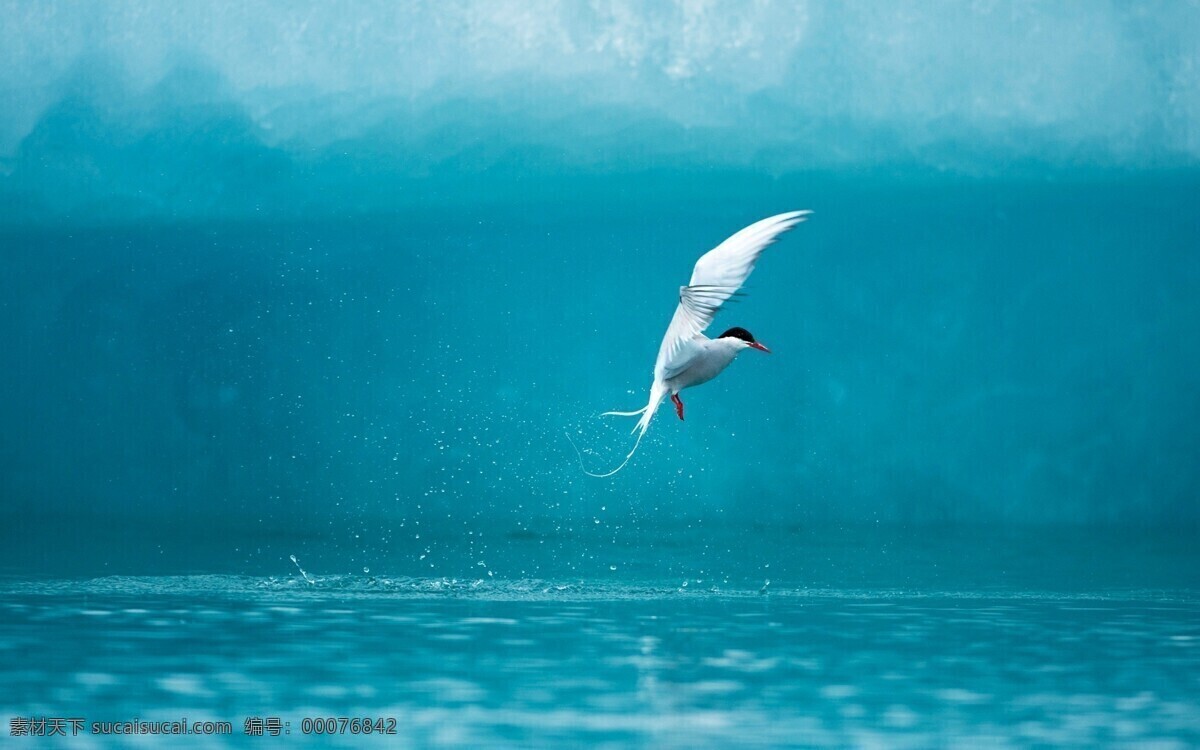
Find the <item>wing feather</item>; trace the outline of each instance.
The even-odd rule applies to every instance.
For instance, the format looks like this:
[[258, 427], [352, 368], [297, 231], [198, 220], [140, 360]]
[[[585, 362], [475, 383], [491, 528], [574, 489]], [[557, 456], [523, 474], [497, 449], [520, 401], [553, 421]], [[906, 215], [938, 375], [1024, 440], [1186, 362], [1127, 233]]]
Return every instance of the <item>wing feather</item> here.
[[770, 217], [745, 227], [705, 254], [696, 262], [689, 284], [680, 288], [678, 305], [661, 345], [655, 367], [655, 380], [666, 380], [683, 371], [702, 348], [701, 334], [706, 330], [723, 304], [737, 294], [752, 271], [762, 251], [780, 235], [806, 219], [811, 211], [794, 211]]

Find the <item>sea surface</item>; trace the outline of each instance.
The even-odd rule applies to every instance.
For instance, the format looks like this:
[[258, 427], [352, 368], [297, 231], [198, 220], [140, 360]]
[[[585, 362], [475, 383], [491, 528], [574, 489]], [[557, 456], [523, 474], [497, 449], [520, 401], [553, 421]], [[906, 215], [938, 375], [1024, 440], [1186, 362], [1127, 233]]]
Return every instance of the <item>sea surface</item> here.
[[[390, 575], [385, 569], [325, 574], [288, 555], [270, 576], [215, 574], [6, 577], [0, 581], [0, 713], [10, 718], [86, 718], [78, 737], [12, 739], [13, 746], [98, 746], [149, 743], [152, 735], [108, 737], [92, 733], [92, 722], [229, 722], [229, 734], [187, 736], [188, 746], [209, 747], [270, 742], [251, 733], [272, 728], [291, 743], [417, 747], [1021, 747], [1038, 746], [1187, 748], [1200, 743], [1200, 569], [1187, 539], [1124, 537], [1101, 566], [1080, 552], [1093, 533], [1057, 534], [1060, 556], [1044, 555], [1045, 544], [948, 532], [922, 540], [862, 529], [759, 532], [759, 551], [775, 565], [719, 554], [697, 533], [668, 535], [669, 555], [606, 547], [584, 537], [605, 561], [574, 575], [536, 538], [511, 538], [507, 546], [547, 577], [500, 576], [483, 565], [460, 576]], [[362, 736], [316, 719], [372, 719], [372, 737]], [[1133, 581], [1154, 582], [1156, 588], [1132, 587], [1128, 564], [1144, 562]], [[691, 572], [669, 578], [676, 565]]]
[[347, 718], [394, 720], [394, 734], [323, 736], [339, 745], [482, 747], [728, 747], [732, 746], [1025, 747], [1036, 744], [1184, 748], [1200, 743], [1200, 701], [1196, 677], [1200, 664], [1200, 599], [1149, 593], [1068, 596], [1033, 592], [986, 593], [837, 590], [722, 591], [717, 587], [520, 580], [500, 582], [372, 576], [296, 580], [194, 575], [189, 577], [119, 577], [39, 584], [5, 584], [0, 642], [6, 696], [0, 708], [7, 717], [82, 717], [88, 720], [80, 737], [57, 740], [65, 748], [113, 741], [87, 731], [93, 721], [229, 721], [232, 735], [188, 737], [197, 747], [247, 741], [247, 719], [279, 718], [281, 734], [316, 742], [322, 730], [304, 719]]

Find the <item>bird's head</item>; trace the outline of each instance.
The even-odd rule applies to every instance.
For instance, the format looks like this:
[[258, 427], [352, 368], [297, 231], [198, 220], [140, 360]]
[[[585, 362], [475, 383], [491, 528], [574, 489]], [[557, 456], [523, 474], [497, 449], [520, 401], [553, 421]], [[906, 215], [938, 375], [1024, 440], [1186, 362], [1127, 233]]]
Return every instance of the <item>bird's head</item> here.
[[765, 346], [756, 340], [752, 334], [746, 329], [739, 327], [733, 327], [721, 334], [718, 338], [720, 340], [733, 340], [740, 343], [741, 348], [754, 348], [758, 350], [769, 354], [770, 350]]

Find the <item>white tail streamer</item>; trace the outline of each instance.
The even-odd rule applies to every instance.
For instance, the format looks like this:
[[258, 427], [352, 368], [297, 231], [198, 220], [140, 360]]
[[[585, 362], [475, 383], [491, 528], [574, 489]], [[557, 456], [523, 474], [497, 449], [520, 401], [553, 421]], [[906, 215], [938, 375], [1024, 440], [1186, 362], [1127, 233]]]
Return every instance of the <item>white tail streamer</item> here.
[[606, 412], [601, 416], [641, 416], [632, 431], [638, 433], [634, 445], [621, 463], [614, 469], [605, 473], [595, 473], [588, 470], [584, 464], [582, 455], [570, 435], [566, 432], [566, 437], [576, 452], [582, 471], [589, 476], [597, 478], [606, 478], [614, 475], [623, 469], [629, 462], [637, 451], [643, 437], [648, 429], [650, 422], [666, 394], [668, 389], [656, 382], [651, 389], [650, 398], [647, 406], [635, 411], [627, 412]]

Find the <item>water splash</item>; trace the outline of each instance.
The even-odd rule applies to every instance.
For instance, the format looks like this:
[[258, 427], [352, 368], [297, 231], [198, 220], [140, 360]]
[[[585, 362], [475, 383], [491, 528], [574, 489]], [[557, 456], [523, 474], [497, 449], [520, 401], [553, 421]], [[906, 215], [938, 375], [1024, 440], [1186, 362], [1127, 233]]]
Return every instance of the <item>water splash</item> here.
[[316, 581], [308, 575], [304, 569], [300, 565], [294, 553], [290, 558], [306, 582], [307, 582], [311, 585], [315, 585]]

